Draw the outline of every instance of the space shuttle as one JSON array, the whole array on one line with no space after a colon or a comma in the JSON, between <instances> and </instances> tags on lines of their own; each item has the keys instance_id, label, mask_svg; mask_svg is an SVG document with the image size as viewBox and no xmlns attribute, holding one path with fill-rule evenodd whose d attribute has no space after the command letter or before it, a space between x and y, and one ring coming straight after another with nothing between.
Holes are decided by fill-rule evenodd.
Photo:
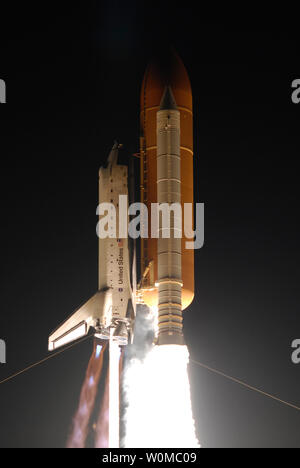
<instances>
[{"instance_id":1,"label":"space shuttle","mask_svg":"<svg viewBox=\"0 0 300 468\"><path fill-rule=\"evenodd\" d=\"M130 259L128 238L107 238L103 239L99 238L99 278L98 291L84 304L79 308L49 336L48 349L51 351L87 335L92 327L95 337L104 340L111 339L121 346L127 345L133 339L133 327L135 315L135 298L133 292L135 288L135 278L134 261L132 262L133 270L130 269ZM117 207L120 194L128 196L128 166L118 164L119 144L115 143L108 157L107 164L99 169L99 203L111 203ZM116 224L118 224L118 210L116 210Z\"/></svg>"},{"instance_id":2,"label":"space shuttle","mask_svg":"<svg viewBox=\"0 0 300 468\"><path fill-rule=\"evenodd\" d=\"M136 257L132 242L127 235L122 238L115 237L99 238L99 278L98 291L68 319L49 336L49 350L53 350L84 336L92 329L96 337L113 341L122 346L132 341L135 320L136 304L140 303L157 312L157 331L156 345L184 344L182 311L190 305L194 297L194 251L186 247L186 241L191 240L183 231L180 239L176 234L176 227L172 219L170 226L170 239L164 237L160 219L157 237L140 238L140 279L136 285ZM138 183L140 191L140 202L146 206L148 214L148 225L151 226L152 204L181 204L182 209L187 204L193 205L193 114L191 85L186 69L174 49L163 52L148 64L141 87L140 104L140 149L138 155L140 174ZM115 143L109 155L106 166L99 170L99 202L113 204L119 224L119 196L126 195L128 200L128 189L130 176L128 167L118 163L119 145Z\"/></svg>"}]
</instances>

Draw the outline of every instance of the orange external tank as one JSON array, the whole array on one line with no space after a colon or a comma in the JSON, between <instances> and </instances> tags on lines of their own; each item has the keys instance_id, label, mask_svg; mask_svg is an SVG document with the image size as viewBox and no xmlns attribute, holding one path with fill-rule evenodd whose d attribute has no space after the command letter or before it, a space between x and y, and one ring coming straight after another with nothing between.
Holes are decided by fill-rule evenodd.
<instances>
[{"instance_id":1,"label":"orange external tank","mask_svg":"<svg viewBox=\"0 0 300 468\"><path fill-rule=\"evenodd\" d=\"M181 199L182 210L185 203L193 203L193 121L191 84L186 70L181 60L174 50L172 50L155 58L148 66L145 73L142 85L140 101L140 122L141 130L140 147L141 169L141 202L147 206L149 215L148 225L151 226L150 216L152 203L157 203L157 149L156 120L164 90L168 85L171 89L180 113ZM142 279L140 285L140 290L144 303L149 306L158 306L158 295L157 280L158 276L157 263L157 239L149 237L141 240L141 267ZM188 307L194 298L194 250L185 249L186 239L183 231L182 246L182 310Z\"/></svg>"}]
</instances>

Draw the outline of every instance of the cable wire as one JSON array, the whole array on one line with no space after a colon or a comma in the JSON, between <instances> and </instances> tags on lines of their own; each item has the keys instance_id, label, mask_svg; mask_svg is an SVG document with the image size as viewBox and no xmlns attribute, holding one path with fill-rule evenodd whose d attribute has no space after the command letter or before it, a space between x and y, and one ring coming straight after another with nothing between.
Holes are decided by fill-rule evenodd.
<instances>
[{"instance_id":1,"label":"cable wire","mask_svg":"<svg viewBox=\"0 0 300 468\"><path fill-rule=\"evenodd\" d=\"M191 359L190 358L190 362L200 366L212 372L221 376L249 389L265 396L278 402L294 409L298 411L300 411L300 407L279 398L271 394L252 386L238 379L228 375L222 372L208 366L198 361Z\"/></svg>"},{"instance_id":2,"label":"cable wire","mask_svg":"<svg viewBox=\"0 0 300 468\"><path fill-rule=\"evenodd\" d=\"M13 379L14 378L39 365L50 359L51 359L67 350L72 348L80 343L81 343L92 337L94 335L90 335L86 336L82 339L64 348L59 351L44 358L37 362L30 365L23 369L0 381L0 385Z\"/></svg>"},{"instance_id":3,"label":"cable wire","mask_svg":"<svg viewBox=\"0 0 300 468\"><path fill-rule=\"evenodd\" d=\"M190 359L190 362L234 382L248 389L256 392L263 395L284 405L294 409L300 412L300 407L296 406L296 405L281 399L271 394L259 389L231 376L211 367L193 359ZM36 362L0 381L0 385L5 383L24 373L33 368L45 362L70 349L92 337L94 335L88 335L82 339L77 341L55 353L48 356Z\"/></svg>"}]
</instances>

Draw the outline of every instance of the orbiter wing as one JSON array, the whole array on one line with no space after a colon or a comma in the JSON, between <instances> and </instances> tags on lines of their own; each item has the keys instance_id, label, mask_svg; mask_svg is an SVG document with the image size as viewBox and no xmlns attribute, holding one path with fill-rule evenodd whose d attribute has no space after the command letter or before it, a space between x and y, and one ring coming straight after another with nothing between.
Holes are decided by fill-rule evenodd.
<instances>
[{"instance_id":1,"label":"orbiter wing","mask_svg":"<svg viewBox=\"0 0 300 468\"><path fill-rule=\"evenodd\" d=\"M89 329L91 326L97 328L101 324L104 326L109 327L111 322L112 308L112 290L109 287L105 290L99 291L77 310L51 334L49 338L48 347L49 350L53 350L88 334Z\"/></svg>"}]
</instances>

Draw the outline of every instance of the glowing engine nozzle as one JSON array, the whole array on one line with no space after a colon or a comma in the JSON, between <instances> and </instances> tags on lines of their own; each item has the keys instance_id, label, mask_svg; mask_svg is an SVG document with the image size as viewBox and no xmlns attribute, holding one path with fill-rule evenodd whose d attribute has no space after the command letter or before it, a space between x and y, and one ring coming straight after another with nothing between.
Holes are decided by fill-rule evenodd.
<instances>
[{"instance_id":1,"label":"glowing engine nozzle","mask_svg":"<svg viewBox=\"0 0 300 468\"><path fill-rule=\"evenodd\" d=\"M128 333L126 325L124 322L118 322L117 326L113 334L113 341L117 343L121 346L126 346L128 343Z\"/></svg>"},{"instance_id":2,"label":"glowing engine nozzle","mask_svg":"<svg viewBox=\"0 0 300 468\"><path fill-rule=\"evenodd\" d=\"M184 346L185 344L184 338L183 334L176 331L172 332L170 331L167 333L159 333L158 339L156 344L159 346L166 345L177 345Z\"/></svg>"}]
</instances>

